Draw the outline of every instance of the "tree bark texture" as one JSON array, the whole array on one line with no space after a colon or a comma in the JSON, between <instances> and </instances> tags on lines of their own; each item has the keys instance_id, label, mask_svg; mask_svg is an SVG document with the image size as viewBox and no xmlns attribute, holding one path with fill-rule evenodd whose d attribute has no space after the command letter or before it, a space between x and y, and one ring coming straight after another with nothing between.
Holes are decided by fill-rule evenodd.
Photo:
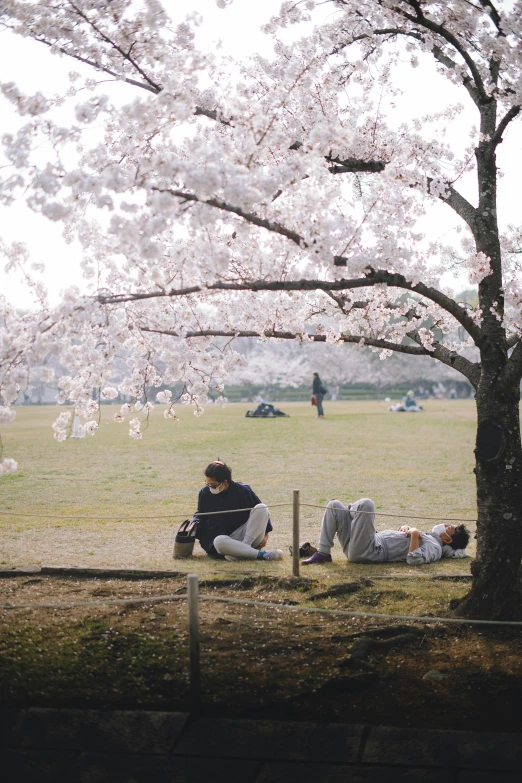
<instances>
[{"instance_id":1,"label":"tree bark texture","mask_svg":"<svg viewBox=\"0 0 522 783\"><path fill-rule=\"evenodd\" d=\"M522 619L522 594L521 571L522 549L522 453L520 433L519 406L520 394L518 382L508 387L497 379L483 375L477 391L476 401L478 421L476 450L476 472L478 517L477 530L478 547L476 560L472 564L473 583L470 591L457 606L455 612L458 616L491 619Z\"/></svg>"},{"instance_id":2,"label":"tree bark texture","mask_svg":"<svg viewBox=\"0 0 522 783\"><path fill-rule=\"evenodd\" d=\"M471 590L457 605L455 614L471 618L508 619L522 618L522 584L521 580L522 542L522 454L519 411L520 395L520 380L517 373L508 373L508 346L503 322L504 302L501 255L496 206L496 146L490 141L479 143L476 152L479 193L479 204L473 231L477 249L490 257L491 273L479 284L479 301L482 312L481 374L476 393L477 419L477 435L475 447L478 521L477 526L477 557L472 566L473 581ZM482 112L482 132L492 137L495 124L495 106L489 105Z\"/></svg>"}]
</instances>

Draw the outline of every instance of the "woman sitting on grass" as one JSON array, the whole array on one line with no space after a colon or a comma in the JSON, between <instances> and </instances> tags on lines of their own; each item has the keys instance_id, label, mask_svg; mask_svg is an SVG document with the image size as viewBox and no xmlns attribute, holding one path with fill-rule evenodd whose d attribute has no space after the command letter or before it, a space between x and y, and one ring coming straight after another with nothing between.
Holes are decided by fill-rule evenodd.
<instances>
[{"instance_id":1,"label":"woman sitting on grass","mask_svg":"<svg viewBox=\"0 0 522 783\"><path fill-rule=\"evenodd\" d=\"M198 508L194 518L198 520L197 536L202 547L208 555L217 559L238 560L245 559L268 560L278 560L282 558L282 550L264 550L269 533L273 529L267 506L263 504L249 485L233 481L230 467L218 460L209 464L205 470L205 486L199 491ZM225 512L213 515L209 512ZM236 509L248 509L242 511Z\"/></svg>"}]
</instances>

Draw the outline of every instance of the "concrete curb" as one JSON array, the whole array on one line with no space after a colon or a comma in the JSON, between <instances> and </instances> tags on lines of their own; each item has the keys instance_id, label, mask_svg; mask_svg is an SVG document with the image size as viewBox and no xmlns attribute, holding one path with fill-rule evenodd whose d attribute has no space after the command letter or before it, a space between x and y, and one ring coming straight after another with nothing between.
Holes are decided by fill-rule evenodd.
<instances>
[{"instance_id":1,"label":"concrete curb","mask_svg":"<svg viewBox=\"0 0 522 783\"><path fill-rule=\"evenodd\" d=\"M520 734L435 731L344 724L203 718L197 719L180 712L27 708L23 709L0 709L0 745L2 749L3 769L10 780L49 783L112 783L123 780L127 783L177 783L182 780L194 783L225 780L229 783L295 783L299 782L402 783L516 783L522 776L522 738Z\"/></svg>"}]
</instances>

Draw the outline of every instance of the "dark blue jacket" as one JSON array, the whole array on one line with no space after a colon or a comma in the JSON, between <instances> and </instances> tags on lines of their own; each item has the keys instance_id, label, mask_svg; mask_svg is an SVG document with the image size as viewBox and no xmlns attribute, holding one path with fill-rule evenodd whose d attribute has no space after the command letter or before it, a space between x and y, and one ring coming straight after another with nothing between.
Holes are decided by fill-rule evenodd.
<instances>
[{"instance_id":1,"label":"dark blue jacket","mask_svg":"<svg viewBox=\"0 0 522 783\"><path fill-rule=\"evenodd\" d=\"M199 521L197 532L197 536L203 549L211 556L216 557L217 553L213 545L214 539L219 535L229 535L244 524L249 519L250 511L244 511L231 514L221 514L214 516L207 516L208 512L221 511L230 511L236 509L250 509L262 502L249 485L237 482L231 481L228 489L217 494L212 494L207 485L200 490L198 498L198 508L195 516ZM270 532L273 528L269 517L266 532Z\"/></svg>"},{"instance_id":2,"label":"dark blue jacket","mask_svg":"<svg viewBox=\"0 0 522 783\"><path fill-rule=\"evenodd\" d=\"M312 392L314 395L321 394L326 394L326 390L322 383L320 377L314 377L313 380L312 388Z\"/></svg>"}]
</instances>

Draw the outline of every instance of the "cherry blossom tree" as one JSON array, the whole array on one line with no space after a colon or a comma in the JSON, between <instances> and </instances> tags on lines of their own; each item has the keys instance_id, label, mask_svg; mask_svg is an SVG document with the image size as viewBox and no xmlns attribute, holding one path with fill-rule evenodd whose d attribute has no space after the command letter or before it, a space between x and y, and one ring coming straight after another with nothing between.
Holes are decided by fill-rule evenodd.
<instances>
[{"instance_id":1,"label":"cherry blossom tree","mask_svg":"<svg viewBox=\"0 0 522 783\"><path fill-rule=\"evenodd\" d=\"M300 347L295 345L295 341L283 341L279 344L272 340L267 340L264 344L258 345L249 341L244 354L246 361L245 366L232 372L228 379L229 384L244 384L251 388L256 386L264 389L263 394L272 395L280 388L296 388L311 383L312 371L306 357Z\"/></svg>"},{"instance_id":2,"label":"cherry blossom tree","mask_svg":"<svg viewBox=\"0 0 522 783\"><path fill-rule=\"evenodd\" d=\"M38 309L22 317L3 301L0 350L3 401L9 407L34 365L53 354L71 373L59 379L62 401L73 401L89 433L96 429L94 387L108 397L119 391L106 387L117 352L124 348L129 370L118 390L134 398L140 410L150 411L149 388L184 381L183 399L201 413L211 384L219 389L240 359L232 344L237 336L358 344L438 361L460 372L475 388L478 422L476 449L478 546L472 589L455 610L470 617L520 617L522 606L520 581L522 480L519 404L522 369L522 294L518 229L499 231L497 149L520 114L522 95L522 5L520 0L331 0L329 19L291 44L284 38L287 27L311 24L315 2L286 2L264 30L276 43L273 60L257 56L238 66L197 50L194 41L195 17L175 27L157 0L1 0L0 24L46 47L71 68L68 95L23 94L13 81L2 82L0 90L26 120L18 132L2 137L8 164L2 171L0 196L5 204L24 198L32 209L64 225L65 238L78 238L83 248L84 290L69 290L58 307L48 307L43 290L28 272L23 246L2 247L10 266L23 269L39 303ZM442 102L431 114L404 122L392 112L404 58L447 84L449 97L459 88L462 103ZM478 288L478 307L459 303L439 281L456 252L423 235L422 221L443 207L455 216L463 237L460 265ZM140 421L127 405L115 418L130 416L130 436L140 438ZM464 106L475 115L476 128L454 124ZM127 86L126 99L118 100L108 79ZM216 347L213 336L230 337L225 349ZM470 345L479 349L476 362L464 354ZM56 424L59 438L67 422Z\"/></svg>"},{"instance_id":3,"label":"cherry blossom tree","mask_svg":"<svg viewBox=\"0 0 522 783\"><path fill-rule=\"evenodd\" d=\"M389 357L382 359L380 350L369 351L366 347L346 345L339 350L337 346L324 346L315 344L303 347L309 370L308 379L313 371L318 371L326 385L346 385L362 383L373 387L380 392L397 385L420 386L431 388L432 384L461 382L464 380L461 374L446 365L434 362L427 357L412 356L395 352Z\"/></svg>"},{"instance_id":4,"label":"cherry blossom tree","mask_svg":"<svg viewBox=\"0 0 522 783\"><path fill-rule=\"evenodd\" d=\"M435 384L445 383L471 388L462 375L448 366L424 357L412 356L395 352L383 360L380 349L369 350L365 347L347 344L329 345L318 343L297 344L295 340L267 340L260 344L251 340L237 341L237 349L245 356L246 366L235 369L226 381L230 384L259 388L264 387L267 394L274 394L277 389L305 387L310 395L312 374L317 371L330 392L337 386L364 384L380 392L392 386L407 385L412 387L420 385L429 389Z\"/></svg>"}]
</instances>

